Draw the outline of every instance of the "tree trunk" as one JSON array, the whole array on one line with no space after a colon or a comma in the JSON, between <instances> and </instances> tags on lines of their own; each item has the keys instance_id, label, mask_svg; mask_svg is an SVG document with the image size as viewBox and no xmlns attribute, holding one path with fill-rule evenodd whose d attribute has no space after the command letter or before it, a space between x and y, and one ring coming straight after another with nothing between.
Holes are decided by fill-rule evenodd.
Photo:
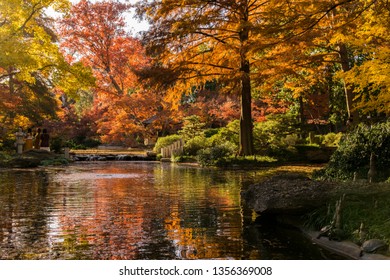
<instances>
[{"instance_id":1,"label":"tree trunk","mask_svg":"<svg viewBox=\"0 0 390 280\"><path fill-rule=\"evenodd\" d=\"M240 31L241 49L241 106L240 129L240 147L239 154L243 156L254 155L253 138L253 133L251 92L250 69L250 65L249 61L246 56L247 55L246 46L249 34L249 30L246 26Z\"/></svg>"},{"instance_id":2,"label":"tree trunk","mask_svg":"<svg viewBox=\"0 0 390 280\"><path fill-rule=\"evenodd\" d=\"M353 126L359 123L359 114L357 110L354 110L353 100L354 96L353 88L349 87L348 86L346 82L344 80L344 87L346 99L346 103L348 115L349 124ZM339 44L339 52L341 64L343 72L347 72L351 69L349 61L348 52L348 50L345 44Z\"/></svg>"},{"instance_id":3,"label":"tree trunk","mask_svg":"<svg viewBox=\"0 0 390 280\"><path fill-rule=\"evenodd\" d=\"M253 143L253 131L251 103L251 88L249 74L250 73L244 72L241 82L242 83L241 102L241 106L240 129L240 150L239 154L245 156L254 154ZM249 71L249 62L247 67Z\"/></svg>"}]
</instances>

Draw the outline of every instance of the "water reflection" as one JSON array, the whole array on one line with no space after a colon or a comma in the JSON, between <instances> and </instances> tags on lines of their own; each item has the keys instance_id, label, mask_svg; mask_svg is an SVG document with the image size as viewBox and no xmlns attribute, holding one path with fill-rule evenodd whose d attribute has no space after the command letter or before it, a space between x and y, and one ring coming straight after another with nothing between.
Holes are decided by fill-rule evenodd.
<instances>
[{"instance_id":1,"label":"water reflection","mask_svg":"<svg viewBox=\"0 0 390 280\"><path fill-rule=\"evenodd\" d=\"M1 216L0 229L0 237L1 259L299 259L322 258L321 253L299 237L292 239L291 234L280 230L273 232L274 227L260 228L252 223L251 213L243 207L239 194L243 186L256 178L265 175L261 172L235 172L212 170L206 170L155 163L127 163L86 163L74 165L64 168L51 168L44 170L4 170L0 172L0 212Z\"/></svg>"}]
</instances>

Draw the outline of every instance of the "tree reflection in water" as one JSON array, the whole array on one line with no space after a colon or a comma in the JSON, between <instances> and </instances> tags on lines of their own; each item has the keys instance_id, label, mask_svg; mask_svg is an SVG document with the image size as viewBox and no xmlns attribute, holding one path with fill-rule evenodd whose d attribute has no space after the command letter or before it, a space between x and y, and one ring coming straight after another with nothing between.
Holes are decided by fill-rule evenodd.
<instances>
[{"instance_id":1,"label":"tree reflection in water","mask_svg":"<svg viewBox=\"0 0 390 280\"><path fill-rule=\"evenodd\" d=\"M0 210L2 218L0 224L0 237L1 259L254 259L298 259L323 258L315 249L307 245L307 252L300 247L289 253L290 245L286 246L276 235L267 236L268 229L260 228L252 223L251 214L242 204L239 193L246 183L264 175L261 171L246 172L210 170L156 163L125 162L101 163L76 164L61 168L50 168L43 170L3 170L0 174Z\"/></svg>"}]
</instances>

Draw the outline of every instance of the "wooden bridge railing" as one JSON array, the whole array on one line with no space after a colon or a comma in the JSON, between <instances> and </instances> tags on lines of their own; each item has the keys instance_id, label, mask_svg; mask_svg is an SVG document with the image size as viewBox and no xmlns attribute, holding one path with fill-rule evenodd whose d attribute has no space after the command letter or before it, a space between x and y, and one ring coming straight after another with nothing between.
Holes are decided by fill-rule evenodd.
<instances>
[{"instance_id":1,"label":"wooden bridge railing","mask_svg":"<svg viewBox=\"0 0 390 280\"><path fill-rule=\"evenodd\" d=\"M183 152L184 143L182 139L179 140L165 147L161 148L161 152L162 158L170 158L173 154L174 156L181 155Z\"/></svg>"}]
</instances>

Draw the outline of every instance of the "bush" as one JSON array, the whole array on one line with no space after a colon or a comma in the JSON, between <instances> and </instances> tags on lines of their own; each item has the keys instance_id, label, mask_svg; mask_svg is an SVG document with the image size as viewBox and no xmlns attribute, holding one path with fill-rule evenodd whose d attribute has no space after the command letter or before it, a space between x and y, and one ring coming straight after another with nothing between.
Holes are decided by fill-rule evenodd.
<instances>
[{"instance_id":1,"label":"bush","mask_svg":"<svg viewBox=\"0 0 390 280\"><path fill-rule=\"evenodd\" d=\"M336 133L331 132L333 133L329 133L325 135L324 136L324 140L323 138L322 144L326 146L334 146L332 147L338 146L342 136L342 134L341 132L336 134Z\"/></svg>"},{"instance_id":2,"label":"bush","mask_svg":"<svg viewBox=\"0 0 390 280\"><path fill-rule=\"evenodd\" d=\"M79 144L72 140L67 140L69 141L65 141L63 145L64 147L68 147L75 150L85 150L88 148L85 145Z\"/></svg>"},{"instance_id":3,"label":"bush","mask_svg":"<svg viewBox=\"0 0 390 280\"><path fill-rule=\"evenodd\" d=\"M53 137L51 141L51 149L56 152L60 152L63 147L68 147L75 150L84 150L90 148L95 148L102 143L98 140L90 138L76 137L75 139L67 140L66 140L61 137Z\"/></svg>"},{"instance_id":4,"label":"bush","mask_svg":"<svg viewBox=\"0 0 390 280\"><path fill-rule=\"evenodd\" d=\"M7 138L3 139L0 139L0 151L14 151L15 149L15 139Z\"/></svg>"},{"instance_id":5,"label":"bush","mask_svg":"<svg viewBox=\"0 0 390 280\"><path fill-rule=\"evenodd\" d=\"M218 128L208 128L210 129L206 129L204 132L204 136L207 138L209 138L217 134L219 134L217 133L221 130Z\"/></svg>"},{"instance_id":6,"label":"bush","mask_svg":"<svg viewBox=\"0 0 390 280\"><path fill-rule=\"evenodd\" d=\"M330 178L345 180L353 178L355 171L359 177L366 178L369 167L371 153L376 154L376 168L378 172L378 179L382 179L385 180L390 174L390 122L376 124L371 127L367 125L361 124L354 130L346 134L341 138L338 149L335 151L330 160L327 167L316 174L317 177L322 177L326 179L332 179Z\"/></svg>"},{"instance_id":7,"label":"bush","mask_svg":"<svg viewBox=\"0 0 390 280\"><path fill-rule=\"evenodd\" d=\"M225 144L229 145L234 151L233 153L237 153L238 152L239 142L239 135L240 127L239 122L240 121L236 120L231 122L225 127L218 129L216 133L209 138L208 139L209 145L212 146L224 145Z\"/></svg>"},{"instance_id":8,"label":"bush","mask_svg":"<svg viewBox=\"0 0 390 280\"><path fill-rule=\"evenodd\" d=\"M218 145L198 151L198 156L197 154L198 161L201 166L207 166L214 165L218 162L231 155L234 153L234 146L228 143Z\"/></svg>"},{"instance_id":9,"label":"bush","mask_svg":"<svg viewBox=\"0 0 390 280\"><path fill-rule=\"evenodd\" d=\"M208 142L208 140L203 136L197 136L187 141L184 145L184 154L190 156L196 156L199 150L209 147Z\"/></svg>"},{"instance_id":10,"label":"bush","mask_svg":"<svg viewBox=\"0 0 390 280\"><path fill-rule=\"evenodd\" d=\"M174 134L172 135L171 135L163 137L159 137L157 141L153 150L155 151L153 152L159 153L161 152L161 148L165 147L181 139L181 136Z\"/></svg>"},{"instance_id":11,"label":"bush","mask_svg":"<svg viewBox=\"0 0 390 280\"><path fill-rule=\"evenodd\" d=\"M50 145L51 150L56 153L61 153L61 150L63 146L63 142L62 138L58 137L56 137L52 139Z\"/></svg>"},{"instance_id":12,"label":"bush","mask_svg":"<svg viewBox=\"0 0 390 280\"><path fill-rule=\"evenodd\" d=\"M296 134L290 134L288 135L282 139L283 144L287 146L295 146L299 141L300 140L298 135Z\"/></svg>"},{"instance_id":13,"label":"bush","mask_svg":"<svg viewBox=\"0 0 390 280\"><path fill-rule=\"evenodd\" d=\"M83 145L88 148L93 148L98 147L101 143L100 141L92 138L87 138L82 142L82 146Z\"/></svg>"},{"instance_id":14,"label":"bush","mask_svg":"<svg viewBox=\"0 0 390 280\"><path fill-rule=\"evenodd\" d=\"M254 139L254 144L255 152L259 154L268 155L273 156L279 154L283 155L286 150L290 150L287 148L298 141L298 137L295 133L297 132L297 128L296 124L295 117L290 114L282 114L280 115L272 115L268 117L266 121L262 122L255 123L253 131Z\"/></svg>"},{"instance_id":15,"label":"bush","mask_svg":"<svg viewBox=\"0 0 390 280\"><path fill-rule=\"evenodd\" d=\"M236 165L242 167L251 168L261 166L267 166L272 165L278 162L277 158L273 158L268 156L250 156L242 157L230 156L216 161L215 165L219 167L232 167Z\"/></svg>"},{"instance_id":16,"label":"bush","mask_svg":"<svg viewBox=\"0 0 390 280\"><path fill-rule=\"evenodd\" d=\"M193 115L185 118L184 119L184 124L182 128L179 132L179 134L183 139L185 142L197 136L203 135L204 133L203 127L204 128L206 123L202 123L199 116Z\"/></svg>"}]
</instances>

